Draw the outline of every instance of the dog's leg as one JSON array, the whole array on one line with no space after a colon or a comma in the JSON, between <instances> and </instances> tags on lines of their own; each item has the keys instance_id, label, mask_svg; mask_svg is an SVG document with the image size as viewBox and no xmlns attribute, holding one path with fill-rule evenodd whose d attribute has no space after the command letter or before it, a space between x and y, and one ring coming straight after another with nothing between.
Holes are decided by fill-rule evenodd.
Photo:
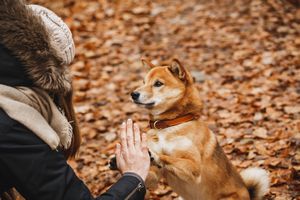
<instances>
[{"instance_id":1,"label":"dog's leg","mask_svg":"<svg viewBox=\"0 0 300 200\"><path fill-rule=\"evenodd\" d=\"M161 177L161 173L160 169L156 166L151 166L147 177L145 181L146 187L150 189L156 189L158 185L158 183Z\"/></svg>"},{"instance_id":2,"label":"dog's leg","mask_svg":"<svg viewBox=\"0 0 300 200\"><path fill-rule=\"evenodd\" d=\"M219 200L251 200L249 198L243 197L242 198L237 196L235 196L231 197L222 198Z\"/></svg>"},{"instance_id":3,"label":"dog's leg","mask_svg":"<svg viewBox=\"0 0 300 200\"><path fill-rule=\"evenodd\" d=\"M163 164L163 168L165 168L165 169L184 181L189 182L191 181L195 183L200 183L201 179L201 173L200 164L198 164L193 160L192 159L176 157L164 155L160 155L160 160Z\"/></svg>"},{"instance_id":4,"label":"dog's leg","mask_svg":"<svg viewBox=\"0 0 300 200\"><path fill-rule=\"evenodd\" d=\"M224 193L219 195L218 199L223 200L250 200L249 194L247 190L243 190L241 187L240 190L235 191L230 193L228 190Z\"/></svg>"}]
</instances>

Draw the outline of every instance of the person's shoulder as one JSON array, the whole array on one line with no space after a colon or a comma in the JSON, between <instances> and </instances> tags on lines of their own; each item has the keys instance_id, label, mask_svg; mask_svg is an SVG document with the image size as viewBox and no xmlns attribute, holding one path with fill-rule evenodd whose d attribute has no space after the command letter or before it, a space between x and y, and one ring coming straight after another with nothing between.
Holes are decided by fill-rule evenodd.
<instances>
[{"instance_id":1,"label":"person's shoulder","mask_svg":"<svg viewBox=\"0 0 300 200\"><path fill-rule=\"evenodd\" d=\"M2 109L0 107L0 130L6 129L10 129L12 126L16 124L15 120L14 120L8 116L6 112Z\"/></svg>"}]
</instances>

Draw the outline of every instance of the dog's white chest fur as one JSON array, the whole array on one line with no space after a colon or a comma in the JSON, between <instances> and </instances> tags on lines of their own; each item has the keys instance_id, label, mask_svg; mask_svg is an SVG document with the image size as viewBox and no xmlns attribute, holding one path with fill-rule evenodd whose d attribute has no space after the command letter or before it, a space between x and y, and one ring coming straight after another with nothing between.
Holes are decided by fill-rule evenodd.
<instances>
[{"instance_id":1,"label":"dog's white chest fur","mask_svg":"<svg viewBox=\"0 0 300 200\"><path fill-rule=\"evenodd\" d=\"M193 144L192 140L185 136L180 136L172 137L172 135L176 134L176 132L183 128L183 127L187 125L187 122L186 124L182 124L177 126L171 127L165 129L159 130L152 130L154 129L149 130L148 135L149 133L148 145L151 151L157 154L163 154L170 155L175 149L178 150L185 150L190 148Z\"/></svg>"},{"instance_id":2,"label":"dog's white chest fur","mask_svg":"<svg viewBox=\"0 0 300 200\"><path fill-rule=\"evenodd\" d=\"M189 133L182 133L182 131L187 130L186 127L191 125L192 121L175 126L160 130L153 130L148 131L148 146L156 163L157 164L163 167L163 163L161 163L159 156L162 155L167 155L171 157L176 158L176 152L181 151L188 151L192 150L196 151L193 139ZM188 184L177 177L171 172L162 167L164 177L167 181L170 186L178 193L190 197L186 199L199 199L194 195L197 190L198 185L194 184ZM201 183L201 175L198 179L197 183ZM198 156L195 153L194 156ZM181 134L177 133L181 132Z\"/></svg>"}]
</instances>

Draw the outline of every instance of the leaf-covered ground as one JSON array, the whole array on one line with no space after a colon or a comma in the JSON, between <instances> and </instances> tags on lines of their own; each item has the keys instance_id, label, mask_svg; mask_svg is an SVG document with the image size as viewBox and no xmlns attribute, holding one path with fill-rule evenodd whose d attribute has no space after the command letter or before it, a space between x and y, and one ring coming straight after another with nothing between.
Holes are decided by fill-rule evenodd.
<instances>
[{"instance_id":1,"label":"leaf-covered ground","mask_svg":"<svg viewBox=\"0 0 300 200\"><path fill-rule=\"evenodd\" d=\"M270 172L271 190L265 199L287 200L300 199L300 9L297 5L297 1L263 0L110 0L50 0L32 0L32 2L44 5L59 14L71 28L76 45L76 58L71 66L74 78L76 110L83 138L81 150L76 160L69 162L95 195L103 193L120 175L108 169L107 162L113 154L116 141L116 133L121 122L127 118L135 119L146 131L148 115L131 102L129 96L130 92L140 84L147 71L140 63L140 57L147 57L154 63L164 64L174 57L179 58L183 64L191 70L199 86L200 96L204 103L202 118L216 134L228 157L239 170L252 166L260 166ZM174 199L177 195L162 181L158 189L149 193L146 199Z\"/></svg>"}]
</instances>

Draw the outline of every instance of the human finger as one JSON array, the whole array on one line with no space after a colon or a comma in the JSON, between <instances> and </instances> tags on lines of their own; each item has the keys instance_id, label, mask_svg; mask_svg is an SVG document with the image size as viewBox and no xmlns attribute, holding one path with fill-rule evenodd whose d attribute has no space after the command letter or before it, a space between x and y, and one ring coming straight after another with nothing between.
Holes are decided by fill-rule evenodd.
<instances>
[{"instance_id":1,"label":"human finger","mask_svg":"<svg viewBox=\"0 0 300 200\"><path fill-rule=\"evenodd\" d=\"M117 143L116 148L115 155L116 153L116 160L118 169L120 169L122 165L123 161L123 158L121 152L121 147L119 143Z\"/></svg>"},{"instance_id":2,"label":"human finger","mask_svg":"<svg viewBox=\"0 0 300 200\"><path fill-rule=\"evenodd\" d=\"M128 150L133 151L134 149L133 133L133 122L130 118L129 120L128 118L126 128L126 132L127 144Z\"/></svg>"},{"instance_id":3,"label":"human finger","mask_svg":"<svg viewBox=\"0 0 300 200\"><path fill-rule=\"evenodd\" d=\"M126 153L127 151L127 140L126 136L127 138L126 133L126 124L124 121L121 126L120 134L119 138L120 137L122 149L122 152Z\"/></svg>"},{"instance_id":4,"label":"human finger","mask_svg":"<svg viewBox=\"0 0 300 200\"><path fill-rule=\"evenodd\" d=\"M142 135L141 143L141 147L142 151L148 151L147 142L147 136L144 132Z\"/></svg>"},{"instance_id":5,"label":"human finger","mask_svg":"<svg viewBox=\"0 0 300 200\"><path fill-rule=\"evenodd\" d=\"M140 141L141 143L141 138L139 126L135 123L134 124L134 137L135 147L136 149L140 149L141 146Z\"/></svg>"}]
</instances>

